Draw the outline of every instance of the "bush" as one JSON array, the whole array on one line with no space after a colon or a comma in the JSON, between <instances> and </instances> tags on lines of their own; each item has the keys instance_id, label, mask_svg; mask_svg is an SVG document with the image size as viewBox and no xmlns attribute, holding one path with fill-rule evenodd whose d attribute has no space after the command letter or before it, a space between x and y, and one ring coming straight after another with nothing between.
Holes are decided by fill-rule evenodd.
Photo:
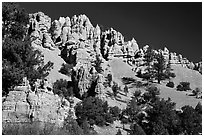
<instances>
[{"instance_id":1,"label":"bush","mask_svg":"<svg viewBox=\"0 0 204 137\"><path fill-rule=\"evenodd\" d=\"M202 115L199 114L193 107L189 106L185 106L181 108L183 112L179 115L182 122L181 123L181 127L183 128L183 132L186 134L191 135L200 135L198 134L202 133Z\"/></svg>"},{"instance_id":2,"label":"bush","mask_svg":"<svg viewBox=\"0 0 204 137\"><path fill-rule=\"evenodd\" d=\"M99 56L100 55L96 55L96 60L94 62L94 66L96 70L98 73L102 73L103 71L102 66L101 68L102 61Z\"/></svg>"},{"instance_id":3,"label":"bush","mask_svg":"<svg viewBox=\"0 0 204 137\"><path fill-rule=\"evenodd\" d=\"M116 134L117 135L122 135L121 130L119 128Z\"/></svg>"},{"instance_id":4,"label":"bush","mask_svg":"<svg viewBox=\"0 0 204 137\"><path fill-rule=\"evenodd\" d=\"M76 120L74 119L69 115L68 116L64 121L63 128L61 128L69 133L69 134L74 135L83 135L83 130L78 124Z\"/></svg>"},{"instance_id":5,"label":"bush","mask_svg":"<svg viewBox=\"0 0 204 137\"><path fill-rule=\"evenodd\" d=\"M124 90L124 91L127 97L128 91L129 93L127 85L125 85Z\"/></svg>"},{"instance_id":6,"label":"bush","mask_svg":"<svg viewBox=\"0 0 204 137\"><path fill-rule=\"evenodd\" d=\"M117 96L119 88L118 84L114 82L114 83L112 87L113 93L115 97Z\"/></svg>"},{"instance_id":7,"label":"bush","mask_svg":"<svg viewBox=\"0 0 204 137\"><path fill-rule=\"evenodd\" d=\"M121 112L122 111L118 108L120 107L115 106L114 107L110 107L110 114L117 119L118 117L119 119L119 116Z\"/></svg>"},{"instance_id":8,"label":"bush","mask_svg":"<svg viewBox=\"0 0 204 137\"><path fill-rule=\"evenodd\" d=\"M201 94L201 90L198 88L197 88L191 92L194 94L192 95L197 96L200 92Z\"/></svg>"},{"instance_id":9,"label":"bush","mask_svg":"<svg viewBox=\"0 0 204 137\"><path fill-rule=\"evenodd\" d=\"M198 102L198 103L195 108L195 109L198 113L202 115L202 106L201 102Z\"/></svg>"},{"instance_id":10,"label":"bush","mask_svg":"<svg viewBox=\"0 0 204 137\"><path fill-rule=\"evenodd\" d=\"M174 88L174 82L169 81L166 85L168 87Z\"/></svg>"},{"instance_id":11,"label":"bush","mask_svg":"<svg viewBox=\"0 0 204 137\"><path fill-rule=\"evenodd\" d=\"M154 86L150 86L146 89L147 93L146 91L143 95L145 102L150 102L148 101L154 102L158 99L159 99L158 95L160 94L160 90L156 87Z\"/></svg>"},{"instance_id":12,"label":"bush","mask_svg":"<svg viewBox=\"0 0 204 137\"><path fill-rule=\"evenodd\" d=\"M136 90L134 93L134 97L137 98L141 95L141 90Z\"/></svg>"},{"instance_id":13,"label":"bush","mask_svg":"<svg viewBox=\"0 0 204 137\"><path fill-rule=\"evenodd\" d=\"M143 130L141 126L136 123L134 125L133 123L130 127L131 131L130 129L130 134L133 135L146 135L145 131Z\"/></svg>"},{"instance_id":14,"label":"bush","mask_svg":"<svg viewBox=\"0 0 204 137\"><path fill-rule=\"evenodd\" d=\"M143 87L143 83L140 81L136 81L135 84L136 87L138 88Z\"/></svg>"},{"instance_id":15,"label":"bush","mask_svg":"<svg viewBox=\"0 0 204 137\"><path fill-rule=\"evenodd\" d=\"M78 117L77 121L80 123L81 123L85 120L87 120L90 124L91 125L95 124L101 126L105 125L106 122L110 123L114 122L113 121L112 117L108 111L109 111L109 108L107 102L103 102L101 99L93 97L89 97L87 98L86 98L81 102L75 106L75 112L77 117Z\"/></svg>"},{"instance_id":16,"label":"bush","mask_svg":"<svg viewBox=\"0 0 204 137\"><path fill-rule=\"evenodd\" d=\"M53 88L53 93L59 95L60 96L64 95L63 96L67 98L68 97L73 95L73 88L68 86L70 85L68 84L69 82L65 80L61 79L59 81L58 79L55 83L54 81Z\"/></svg>"},{"instance_id":17,"label":"bush","mask_svg":"<svg viewBox=\"0 0 204 137\"><path fill-rule=\"evenodd\" d=\"M108 85L110 88L112 80L113 78L112 79L112 74L108 74L107 77Z\"/></svg>"},{"instance_id":18,"label":"bush","mask_svg":"<svg viewBox=\"0 0 204 137\"><path fill-rule=\"evenodd\" d=\"M177 90L180 91L186 91L192 89L190 87L190 83L188 82L179 82L181 83L177 86Z\"/></svg>"},{"instance_id":19,"label":"bush","mask_svg":"<svg viewBox=\"0 0 204 137\"><path fill-rule=\"evenodd\" d=\"M143 78L143 80L151 81L152 77L153 76L149 73L145 73L143 74L139 73L136 75L140 78Z\"/></svg>"},{"instance_id":20,"label":"bush","mask_svg":"<svg viewBox=\"0 0 204 137\"><path fill-rule=\"evenodd\" d=\"M176 77L175 73L171 73L170 71L169 76L170 77L175 78Z\"/></svg>"},{"instance_id":21,"label":"bush","mask_svg":"<svg viewBox=\"0 0 204 137\"><path fill-rule=\"evenodd\" d=\"M62 66L59 71L61 73L68 76L71 76L72 72L73 64L64 64L63 62Z\"/></svg>"},{"instance_id":22,"label":"bush","mask_svg":"<svg viewBox=\"0 0 204 137\"><path fill-rule=\"evenodd\" d=\"M122 80L123 83L126 84L130 84L136 81L134 78L128 77L123 77Z\"/></svg>"}]
</instances>

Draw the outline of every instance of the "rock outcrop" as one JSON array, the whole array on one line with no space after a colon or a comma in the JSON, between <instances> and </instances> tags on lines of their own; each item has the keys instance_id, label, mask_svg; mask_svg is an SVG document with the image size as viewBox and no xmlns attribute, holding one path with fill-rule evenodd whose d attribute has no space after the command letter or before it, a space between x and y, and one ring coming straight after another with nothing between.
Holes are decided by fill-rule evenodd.
<instances>
[{"instance_id":1,"label":"rock outcrop","mask_svg":"<svg viewBox=\"0 0 204 137\"><path fill-rule=\"evenodd\" d=\"M10 91L8 95L4 100L2 104L2 122L5 123L5 122L10 123L14 123L18 122L23 123L31 122L35 121L40 122L53 123L57 125L58 126L62 126L64 120L67 116L73 107L73 106L69 101L62 97L57 96L59 95L54 95L52 92L45 89L38 89L38 93L34 92L25 90L15 91Z\"/></svg>"},{"instance_id":2,"label":"rock outcrop","mask_svg":"<svg viewBox=\"0 0 204 137\"><path fill-rule=\"evenodd\" d=\"M54 45L53 41L49 32L51 25L51 18L44 14L45 13L39 12L38 13L30 14L29 15L29 29L28 34L29 34L31 38L32 44L34 47L38 46L42 46L49 49L53 50L55 45Z\"/></svg>"}]
</instances>

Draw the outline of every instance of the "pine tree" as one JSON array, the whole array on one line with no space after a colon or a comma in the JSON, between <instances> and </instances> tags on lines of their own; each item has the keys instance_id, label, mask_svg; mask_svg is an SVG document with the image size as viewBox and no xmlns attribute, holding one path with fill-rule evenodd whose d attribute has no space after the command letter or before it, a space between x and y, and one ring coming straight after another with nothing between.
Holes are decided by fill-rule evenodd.
<instances>
[{"instance_id":1,"label":"pine tree","mask_svg":"<svg viewBox=\"0 0 204 137\"><path fill-rule=\"evenodd\" d=\"M31 42L30 40L28 35L27 37L27 25L29 21L28 15L23 8L19 7L20 6L16 3L11 3L7 2L9 3L2 3L2 38L3 36L2 45L2 61L3 59L2 66L2 87L3 91L2 94L5 95L14 87L22 82L23 77L27 77L31 84L32 87L32 85L36 79L43 78L48 75L49 72L53 64L53 63L49 62L45 66L44 64L41 52L37 50L33 50L35 49L31 46Z\"/></svg>"}]
</instances>

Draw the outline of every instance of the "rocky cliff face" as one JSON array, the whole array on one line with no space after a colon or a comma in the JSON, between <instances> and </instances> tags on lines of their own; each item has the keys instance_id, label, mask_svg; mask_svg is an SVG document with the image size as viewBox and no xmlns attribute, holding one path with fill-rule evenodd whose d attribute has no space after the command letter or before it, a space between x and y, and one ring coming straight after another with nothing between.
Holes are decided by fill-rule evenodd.
<instances>
[{"instance_id":1,"label":"rocky cliff face","mask_svg":"<svg viewBox=\"0 0 204 137\"><path fill-rule=\"evenodd\" d=\"M147 45L140 49L134 37L131 41L125 41L123 35L119 32L111 28L101 32L101 28L97 25L94 27L87 16L83 14L78 16L74 15L73 17L61 17L57 20L52 21L48 16L41 12L39 12L34 14L30 14L30 33L33 38L33 45L37 46L42 46L48 48L52 50L58 46L61 50L61 57L66 63L74 65L72 80L75 84L75 90L81 98L85 93L87 93L93 82L96 82L96 74L89 73L94 69L94 65L97 55L102 61L102 67L106 64L105 62L114 58L119 58L130 65L133 69L131 70L140 71L144 63L144 55L147 50L150 47ZM195 69L201 72L201 67L200 63L195 64L187 59L182 57L182 55L170 52L166 47L162 50L155 50L155 52L162 52L162 53L166 60L166 62L170 62L172 64L179 64L183 67L191 69ZM106 75L103 73L104 77Z\"/></svg>"},{"instance_id":2,"label":"rocky cliff face","mask_svg":"<svg viewBox=\"0 0 204 137\"><path fill-rule=\"evenodd\" d=\"M57 95L53 95L52 91L48 91L44 89L39 89L38 93L32 92L21 88L16 91L10 91L8 96L3 100L2 107L3 111L2 112L2 122L9 122L14 123L19 122L24 123L34 121L45 122L54 123L59 126L62 126L64 119L68 114L71 109L70 108L70 103L65 99Z\"/></svg>"}]
</instances>

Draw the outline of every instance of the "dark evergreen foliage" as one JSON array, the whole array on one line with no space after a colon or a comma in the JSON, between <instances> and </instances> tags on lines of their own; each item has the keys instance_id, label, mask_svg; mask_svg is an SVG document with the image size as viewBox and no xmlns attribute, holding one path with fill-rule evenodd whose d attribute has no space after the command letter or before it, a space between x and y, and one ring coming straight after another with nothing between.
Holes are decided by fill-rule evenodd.
<instances>
[{"instance_id":1,"label":"dark evergreen foliage","mask_svg":"<svg viewBox=\"0 0 204 137\"><path fill-rule=\"evenodd\" d=\"M175 74L171 72L171 67L169 62L168 61L167 65L164 57L160 51L158 52L160 53L156 53L153 49L149 48L148 48L147 52L146 52L144 57L146 62L147 68L146 70L149 72L143 74L139 73L138 76L145 79L146 80L151 80L156 79L159 84L162 80L169 79L171 77L175 77Z\"/></svg>"},{"instance_id":2,"label":"dark evergreen foliage","mask_svg":"<svg viewBox=\"0 0 204 137\"><path fill-rule=\"evenodd\" d=\"M177 90L180 91L184 91L191 90L190 85L190 83L188 82L179 82L181 83L177 86Z\"/></svg>"},{"instance_id":3,"label":"dark evergreen foliage","mask_svg":"<svg viewBox=\"0 0 204 137\"><path fill-rule=\"evenodd\" d=\"M166 85L168 87L174 88L174 82L169 81Z\"/></svg>"},{"instance_id":4,"label":"dark evergreen foliage","mask_svg":"<svg viewBox=\"0 0 204 137\"><path fill-rule=\"evenodd\" d=\"M73 96L73 87L70 86L68 81L67 80L59 79L61 80L57 80L53 85L53 93L58 95L63 96L67 98L71 96Z\"/></svg>"},{"instance_id":5,"label":"dark evergreen foliage","mask_svg":"<svg viewBox=\"0 0 204 137\"><path fill-rule=\"evenodd\" d=\"M193 107L189 106L185 106L181 108L183 112L184 113L180 113L180 116L179 114L181 121L181 127L183 128L183 132L184 134L193 135L197 135L201 133L202 133L202 115L199 114Z\"/></svg>"},{"instance_id":6,"label":"dark evergreen foliage","mask_svg":"<svg viewBox=\"0 0 204 137\"><path fill-rule=\"evenodd\" d=\"M87 97L89 98L85 98L81 103L77 104L75 108L76 112L77 120L80 124L81 123L85 120L89 121L89 122L91 125L95 124L101 126L105 125L107 123L105 122L112 123L113 121L113 119L109 112L109 108L107 102L103 102L103 101L95 97Z\"/></svg>"},{"instance_id":7,"label":"dark evergreen foliage","mask_svg":"<svg viewBox=\"0 0 204 137\"><path fill-rule=\"evenodd\" d=\"M96 59L94 63L95 63L94 66L96 70L98 73L102 73L103 70L101 66L102 61L98 55L96 55Z\"/></svg>"},{"instance_id":8,"label":"dark evergreen foliage","mask_svg":"<svg viewBox=\"0 0 204 137\"><path fill-rule=\"evenodd\" d=\"M49 62L45 65L44 64L43 60L42 55L38 50L34 50L29 39L26 34L27 34L28 14L21 8L15 3L11 3L7 2L9 3L2 3L2 37L3 37L2 44L2 84L2 90L3 88L2 94L4 95L8 94L9 90L12 90L12 88L18 85L22 82L22 77L27 77L30 82L31 86L33 86L32 85L36 79L42 79L47 76L49 72L53 65L53 63Z\"/></svg>"},{"instance_id":9,"label":"dark evergreen foliage","mask_svg":"<svg viewBox=\"0 0 204 137\"><path fill-rule=\"evenodd\" d=\"M121 130L119 128L116 134L117 135L122 135Z\"/></svg>"},{"instance_id":10,"label":"dark evergreen foliage","mask_svg":"<svg viewBox=\"0 0 204 137\"><path fill-rule=\"evenodd\" d=\"M63 62L62 66L59 71L61 73L68 76L71 76L72 72L73 64L64 64Z\"/></svg>"}]
</instances>

